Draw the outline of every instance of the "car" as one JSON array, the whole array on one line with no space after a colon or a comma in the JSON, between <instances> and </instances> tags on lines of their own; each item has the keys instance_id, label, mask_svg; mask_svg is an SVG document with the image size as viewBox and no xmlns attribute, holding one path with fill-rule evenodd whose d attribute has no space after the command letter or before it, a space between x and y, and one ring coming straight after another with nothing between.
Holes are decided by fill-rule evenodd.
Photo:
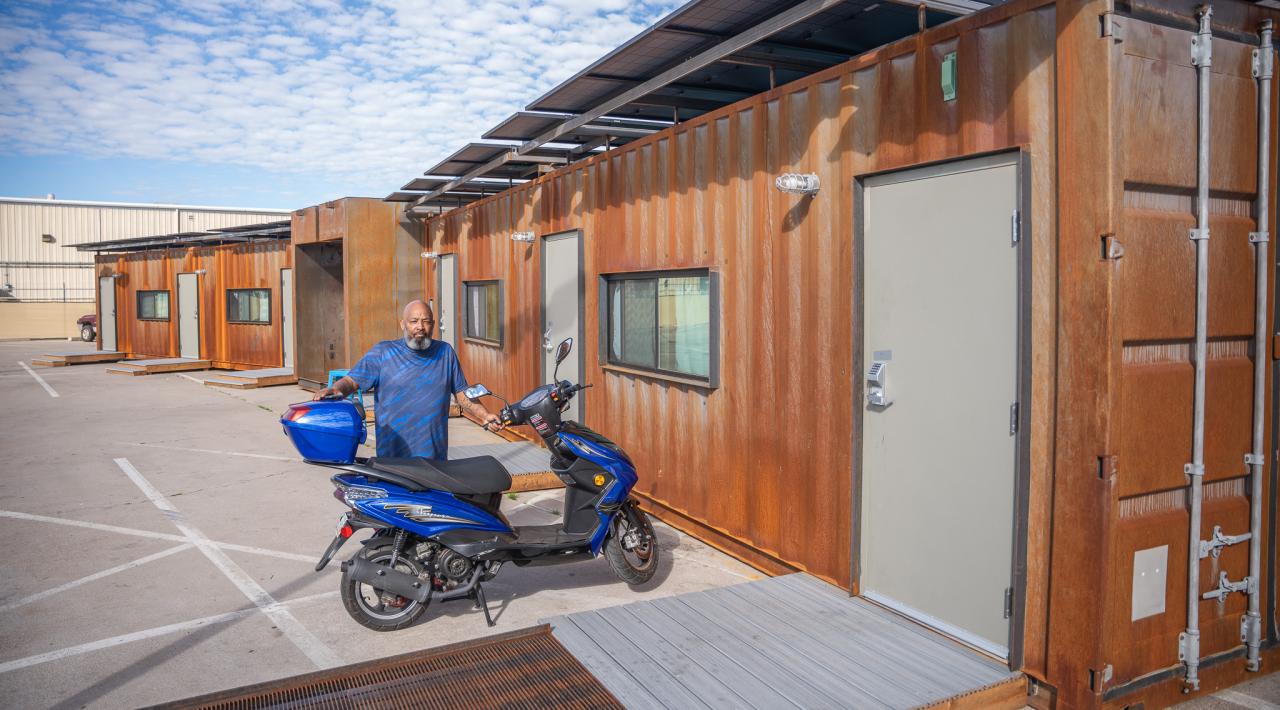
<instances>
[{"instance_id":1,"label":"car","mask_svg":"<svg viewBox=\"0 0 1280 710\"><path fill-rule=\"evenodd\" d=\"M94 312L80 317L77 321L80 331L81 340L85 342L90 342L94 341L96 337L97 316Z\"/></svg>"}]
</instances>

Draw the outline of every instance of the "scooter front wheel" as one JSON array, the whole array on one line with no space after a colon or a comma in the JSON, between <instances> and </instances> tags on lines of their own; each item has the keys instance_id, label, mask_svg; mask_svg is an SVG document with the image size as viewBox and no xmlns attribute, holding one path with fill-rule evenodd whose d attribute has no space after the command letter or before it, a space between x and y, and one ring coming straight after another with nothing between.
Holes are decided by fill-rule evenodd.
<instances>
[{"instance_id":1,"label":"scooter front wheel","mask_svg":"<svg viewBox=\"0 0 1280 710\"><path fill-rule=\"evenodd\" d=\"M346 610L353 619L365 627L377 631L392 631L410 626L422 615L426 608L424 604L379 589L351 578L344 573L340 585L341 596ZM389 542L368 546L358 554L370 563L388 566L392 554L393 544ZM395 569L416 576L424 571L416 561L402 554L396 561Z\"/></svg>"},{"instance_id":2,"label":"scooter front wheel","mask_svg":"<svg viewBox=\"0 0 1280 710\"><path fill-rule=\"evenodd\" d=\"M647 515L634 506L629 512L624 512L616 516L612 524L612 530L604 546L604 554L615 574L628 585L635 586L648 582L657 571L660 549L653 527ZM633 524L632 515L639 524Z\"/></svg>"}]
</instances>

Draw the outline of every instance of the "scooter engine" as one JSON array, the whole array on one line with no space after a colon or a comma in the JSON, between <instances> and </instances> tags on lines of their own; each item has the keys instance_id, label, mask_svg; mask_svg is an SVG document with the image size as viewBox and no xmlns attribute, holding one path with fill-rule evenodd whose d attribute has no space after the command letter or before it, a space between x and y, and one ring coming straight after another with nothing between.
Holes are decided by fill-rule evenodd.
<instances>
[{"instance_id":1,"label":"scooter engine","mask_svg":"<svg viewBox=\"0 0 1280 710\"><path fill-rule=\"evenodd\" d=\"M437 570L446 580L457 583L464 582L470 578L474 565L472 561L464 556L446 547L437 558Z\"/></svg>"}]
</instances>

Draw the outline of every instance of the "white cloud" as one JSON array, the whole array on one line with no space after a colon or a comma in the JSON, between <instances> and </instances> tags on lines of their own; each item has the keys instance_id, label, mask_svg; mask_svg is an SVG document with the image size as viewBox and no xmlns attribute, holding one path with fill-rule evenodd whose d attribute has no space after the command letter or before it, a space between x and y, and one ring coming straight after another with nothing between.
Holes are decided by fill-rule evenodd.
<instances>
[{"instance_id":1,"label":"white cloud","mask_svg":"<svg viewBox=\"0 0 1280 710\"><path fill-rule=\"evenodd\" d=\"M364 193L377 195L399 186L679 5L683 0L661 0L645 5L618 0L445 0L429 3L383 0L344 5L328 0L188 0L177 6L157 6L148 0L55 4L5 2L0 12L0 154L76 153L89 157L157 158L237 165L325 177L334 185L365 185Z\"/></svg>"}]
</instances>

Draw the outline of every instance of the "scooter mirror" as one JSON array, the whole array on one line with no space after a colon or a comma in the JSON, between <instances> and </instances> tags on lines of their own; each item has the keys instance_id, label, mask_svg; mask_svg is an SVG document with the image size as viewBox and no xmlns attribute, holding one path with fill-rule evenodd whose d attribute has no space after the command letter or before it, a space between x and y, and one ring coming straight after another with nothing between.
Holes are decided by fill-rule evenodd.
<instances>
[{"instance_id":1,"label":"scooter mirror","mask_svg":"<svg viewBox=\"0 0 1280 710\"><path fill-rule=\"evenodd\" d=\"M557 349L555 362L557 366L567 357L571 350L573 345L573 337L568 337L560 343Z\"/></svg>"},{"instance_id":2,"label":"scooter mirror","mask_svg":"<svg viewBox=\"0 0 1280 710\"><path fill-rule=\"evenodd\" d=\"M485 385L481 384L477 384L468 388L464 391L464 395L471 400L476 400L480 398L491 394Z\"/></svg>"}]
</instances>

